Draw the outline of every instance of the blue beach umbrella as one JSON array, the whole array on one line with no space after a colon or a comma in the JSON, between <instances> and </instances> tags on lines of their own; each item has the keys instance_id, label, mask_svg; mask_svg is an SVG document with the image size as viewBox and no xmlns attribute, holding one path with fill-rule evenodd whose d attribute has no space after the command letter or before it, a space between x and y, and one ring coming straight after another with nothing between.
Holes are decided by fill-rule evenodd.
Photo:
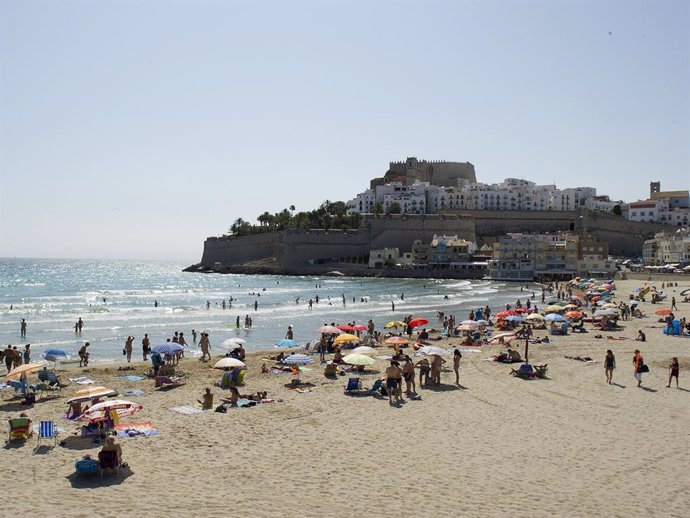
<instances>
[{"instance_id":1,"label":"blue beach umbrella","mask_svg":"<svg viewBox=\"0 0 690 518\"><path fill-rule=\"evenodd\" d=\"M153 352L160 354L172 354L183 351L183 347L177 343L171 342L167 342L154 346L152 349Z\"/></svg>"},{"instance_id":2,"label":"blue beach umbrella","mask_svg":"<svg viewBox=\"0 0 690 518\"><path fill-rule=\"evenodd\" d=\"M512 315L505 318L504 319L504 320L512 322L520 323L524 322L524 318L520 316L514 315Z\"/></svg>"},{"instance_id":3,"label":"blue beach umbrella","mask_svg":"<svg viewBox=\"0 0 690 518\"><path fill-rule=\"evenodd\" d=\"M291 348L298 347L300 343L295 340L285 338L280 340L275 344L275 347L284 347Z\"/></svg>"},{"instance_id":4,"label":"blue beach umbrella","mask_svg":"<svg viewBox=\"0 0 690 518\"><path fill-rule=\"evenodd\" d=\"M545 320L549 322L566 322L567 320L566 318L559 314L555 313L550 313L544 317L544 321Z\"/></svg>"},{"instance_id":5,"label":"blue beach umbrella","mask_svg":"<svg viewBox=\"0 0 690 518\"><path fill-rule=\"evenodd\" d=\"M64 349L51 348L44 351L43 356L46 361L56 362L61 360L65 360L69 359L69 355Z\"/></svg>"}]
</instances>

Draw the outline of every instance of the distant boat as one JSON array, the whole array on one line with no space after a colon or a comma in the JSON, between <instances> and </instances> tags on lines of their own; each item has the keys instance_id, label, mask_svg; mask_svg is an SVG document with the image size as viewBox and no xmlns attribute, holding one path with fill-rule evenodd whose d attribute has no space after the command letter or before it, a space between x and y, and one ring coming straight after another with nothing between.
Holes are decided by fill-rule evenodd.
<instances>
[{"instance_id":1,"label":"distant boat","mask_svg":"<svg viewBox=\"0 0 690 518\"><path fill-rule=\"evenodd\" d=\"M343 273L338 271L329 271L331 272L327 272L326 275L331 276L339 276L337 277L347 276Z\"/></svg>"}]
</instances>

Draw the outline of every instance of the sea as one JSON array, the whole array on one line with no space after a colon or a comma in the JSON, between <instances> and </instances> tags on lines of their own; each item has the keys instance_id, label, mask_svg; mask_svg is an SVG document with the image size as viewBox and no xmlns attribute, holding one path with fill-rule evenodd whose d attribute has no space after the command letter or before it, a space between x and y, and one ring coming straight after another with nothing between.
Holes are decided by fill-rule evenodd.
<instances>
[{"instance_id":1,"label":"sea","mask_svg":"<svg viewBox=\"0 0 690 518\"><path fill-rule=\"evenodd\" d=\"M288 326L293 326L294 338L302 345L318 339L315 329L326 323L367 323L371 318L379 331L388 322L411 316L429 319L429 328L440 327L438 312L455 316L457 322L467 319L471 310L489 305L494 313L541 290L538 285L481 280L397 279L315 276L250 275L182 272L186 264L169 262L101 260L0 258L0 346L11 345L23 349L25 344L31 343L31 361L40 361L45 350L51 348L64 349L74 360L83 342L90 342L91 362L96 363L124 363L122 350L128 336L135 336L134 358L141 359L141 340L147 332L153 345L164 342L176 332L183 332L190 346L186 356L200 355L191 331L210 333L211 350L228 338L243 338L248 350L274 350L276 342L285 337ZM27 323L26 338L20 336L20 323L23 318ZM79 317L83 322L82 332L74 331ZM253 320L251 328L243 326L247 315ZM311 311L307 305L310 299L314 301Z\"/></svg>"}]
</instances>

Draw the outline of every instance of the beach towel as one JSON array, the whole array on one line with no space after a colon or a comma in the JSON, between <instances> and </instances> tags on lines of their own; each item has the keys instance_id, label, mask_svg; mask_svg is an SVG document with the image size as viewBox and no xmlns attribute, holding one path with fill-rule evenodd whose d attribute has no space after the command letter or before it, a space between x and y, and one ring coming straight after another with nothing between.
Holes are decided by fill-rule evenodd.
<instances>
[{"instance_id":1,"label":"beach towel","mask_svg":"<svg viewBox=\"0 0 690 518\"><path fill-rule=\"evenodd\" d=\"M291 371L287 371L278 369L271 369L271 372L275 374L291 374Z\"/></svg>"},{"instance_id":2,"label":"beach towel","mask_svg":"<svg viewBox=\"0 0 690 518\"><path fill-rule=\"evenodd\" d=\"M132 397L137 397L144 396L144 391L140 389L129 389L122 391L122 395Z\"/></svg>"},{"instance_id":3,"label":"beach towel","mask_svg":"<svg viewBox=\"0 0 690 518\"><path fill-rule=\"evenodd\" d=\"M171 407L170 410L171 410L178 413L186 415L190 415L202 413L201 409L190 406L179 406L177 407Z\"/></svg>"},{"instance_id":4,"label":"beach towel","mask_svg":"<svg viewBox=\"0 0 690 518\"><path fill-rule=\"evenodd\" d=\"M119 437L146 437L159 434L158 430L152 422L146 422L142 423L121 423L114 428Z\"/></svg>"},{"instance_id":5,"label":"beach towel","mask_svg":"<svg viewBox=\"0 0 690 518\"><path fill-rule=\"evenodd\" d=\"M607 336L607 339L610 340L622 341L623 340L628 340L631 338L625 337L617 337Z\"/></svg>"},{"instance_id":6,"label":"beach towel","mask_svg":"<svg viewBox=\"0 0 690 518\"><path fill-rule=\"evenodd\" d=\"M87 377L79 377L77 378L69 378L69 381L81 385L93 384L97 382Z\"/></svg>"},{"instance_id":7,"label":"beach towel","mask_svg":"<svg viewBox=\"0 0 690 518\"><path fill-rule=\"evenodd\" d=\"M119 376L118 379L121 379L129 381L140 381L146 379L145 377L137 375L127 375L125 376Z\"/></svg>"}]
</instances>

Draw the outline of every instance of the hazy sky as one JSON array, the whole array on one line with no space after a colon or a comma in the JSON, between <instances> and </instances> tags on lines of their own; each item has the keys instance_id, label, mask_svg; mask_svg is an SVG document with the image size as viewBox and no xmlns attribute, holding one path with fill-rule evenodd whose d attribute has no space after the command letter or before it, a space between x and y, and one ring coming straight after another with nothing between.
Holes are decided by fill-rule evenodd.
<instances>
[{"instance_id":1,"label":"hazy sky","mask_svg":"<svg viewBox=\"0 0 690 518\"><path fill-rule=\"evenodd\" d=\"M238 216L255 223L257 215L295 205L298 210L313 210L325 199L346 201L367 188L371 177L384 175L389 162L407 158L473 162L479 181L494 183L511 176L564 187L593 186L602 194L627 201L646 198L651 180L660 180L664 190L688 189L690 182L690 1L675 1L325 1L0 1L0 256L165 259L198 262L206 236L223 234Z\"/></svg>"}]
</instances>

